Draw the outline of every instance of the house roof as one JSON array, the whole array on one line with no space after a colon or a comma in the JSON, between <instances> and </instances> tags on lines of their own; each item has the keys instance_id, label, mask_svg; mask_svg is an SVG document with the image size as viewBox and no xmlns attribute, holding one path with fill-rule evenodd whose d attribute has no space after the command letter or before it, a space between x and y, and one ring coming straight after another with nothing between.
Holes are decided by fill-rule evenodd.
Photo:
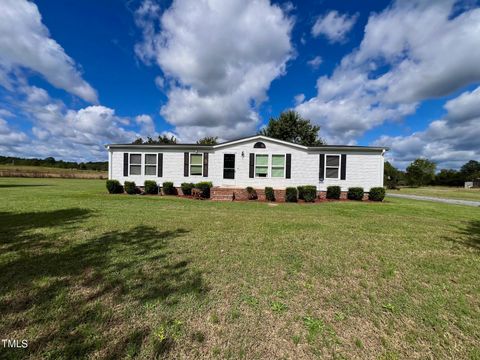
<instances>
[{"instance_id":1,"label":"house roof","mask_svg":"<svg viewBox=\"0 0 480 360\"><path fill-rule=\"evenodd\" d=\"M348 150L381 151L388 151L389 147L383 147L340 145L323 145L310 147L261 135L254 135L224 142L216 145L205 145L188 143L170 144L157 144L153 145L145 144L107 144L106 149L115 148L138 148L161 149L185 148L208 149L212 149L212 150L253 140L266 140L288 146L301 149L307 151L336 150Z\"/></svg>"}]
</instances>

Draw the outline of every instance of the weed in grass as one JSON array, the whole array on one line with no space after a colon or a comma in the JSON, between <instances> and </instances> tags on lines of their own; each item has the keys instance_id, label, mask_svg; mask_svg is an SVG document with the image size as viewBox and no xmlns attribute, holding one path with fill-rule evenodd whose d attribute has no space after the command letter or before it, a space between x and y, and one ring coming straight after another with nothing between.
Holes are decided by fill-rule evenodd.
<instances>
[{"instance_id":1,"label":"weed in grass","mask_svg":"<svg viewBox=\"0 0 480 360\"><path fill-rule=\"evenodd\" d=\"M218 324L220 323L220 319L217 313L216 314L215 312L210 315L210 321L214 324Z\"/></svg>"},{"instance_id":2,"label":"weed in grass","mask_svg":"<svg viewBox=\"0 0 480 360\"><path fill-rule=\"evenodd\" d=\"M324 332L325 328L325 324L323 320L311 317L312 316L306 316L303 318L303 322L307 330L307 339L310 343L311 342Z\"/></svg>"},{"instance_id":3,"label":"weed in grass","mask_svg":"<svg viewBox=\"0 0 480 360\"><path fill-rule=\"evenodd\" d=\"M248 305L255 308L258 307L259 303L259 301L256 297L249 295L243 295L241 298L242 301Z\"/></svg>"},{"instance_id":4,"label":"weed in grass","mask_svg":"<svg viewBox=\"0 0 480 360\"><path fill-rule=\"evenodd\" d=\"M232 320L236 320L240 318L241 314L240 310L236 307L233 307L230 311L229 318Z\"/></svg>"},{"instance_id":5,"label":"weed in grass","mask_svg":"<svg viewBox=\"0 0 480 360\"><path fill-rule=\"evenodd\" d=\"M345 313L341 312L336 312L334 315L334 319L337 321L341 321L345 320L347 316L346 315Z\"/></svg>"},{"instance_id":6,"label":"weed in grass","mask_svg":"<svg viewBox=\"0 0 480 360\"><path fill-rule=\"evenodd\" d=\"M280 313L286 311L288 308L289 307L285 304L281 302L277 301L272 301L271 304L271 309L273 312Z\"/></svg>"},{"instance_id":7,"label":"weed in grass","mask_svg":"<svg viewBox=\"0 0 480 360\"><path fill-rule=\"evenodd\" d=\"M219 356L221 353L221 349L218 347L216 346L212 348L212 354L215 356Z\"/></svg>"},{"instance_id":8,"label":"weed in grass","mask_svg":"<svg viewBox=\"0 0 480 360\"><path fill-rule=\"evenodd\" d=\"M301 336L299 335L293 335L292 338L293 343L296 345L298 345L299 344L301 340Z\"/></svg>"},{"instance_id":9,"label":"weed in grass","mask_svg":"<svg viewBox=\"0 0 480 360\"><path fill-rule=\"evenodd\" d=\"M360 339L356 338L354 342L356 347L360 349L363 349L364 347L363 343Z\"/></svg>"},{"instance_id":10,"label":"weed in grass","mask_svg":"<svg viewBox=\"0 0 480 360\"><path fill-rule=\"evenodd\" d=\"M203 332L196 330L198 331L194 331L191 335L192 340L197 341L195 342L203 343L205 340L205 334Z\"/></svg>"},{"instance_id":11,"label":"weed in grass","mask_svg":"<svg viewBox=\"0 0 480 360\"><path fill-rule=\"evenodd\" d=\"M395 307L394 305L390 303L385 303L387 304L383 304L382 307L385 310L392 313L395 312Z\"/></svg>"}]
</instances>

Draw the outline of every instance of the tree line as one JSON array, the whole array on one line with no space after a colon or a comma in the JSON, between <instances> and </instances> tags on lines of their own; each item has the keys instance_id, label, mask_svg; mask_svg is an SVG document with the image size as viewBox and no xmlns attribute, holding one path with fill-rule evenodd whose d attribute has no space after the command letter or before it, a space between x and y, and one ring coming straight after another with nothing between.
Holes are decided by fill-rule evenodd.
<instances>
[{"instance_id":1,"label":"tree line","mask_svg":"<svg viewBox=\"0 0 480 360\"><path fill-rule=\"evenodd\" d=\"M44 159L32 158L8 157L4 156L0 156L0 164L5 165L30 166L40 166L67 169L91 170L102 171L108 171L108 162L73 162L69 161L57 160L52 157L48 157Z\"/></svg>"},{"instance_id":2,"label":"tree line","mask_svg":"<svg viewBox=\"0 0 480 360\"><path fill-rule=\"evenodd\" d=\"M432 161L424 158L420 158L415 160L403 171L396 168L386 160L384 170L384 183L388 188L393 189L399 186L421 186L430 185L453 186L463 186L466 181L472 181L480 178L480 162L473 160L466 162L459 170L449 169L442 169L436 174L436 164Z\"/></svg>"}]
</instances>

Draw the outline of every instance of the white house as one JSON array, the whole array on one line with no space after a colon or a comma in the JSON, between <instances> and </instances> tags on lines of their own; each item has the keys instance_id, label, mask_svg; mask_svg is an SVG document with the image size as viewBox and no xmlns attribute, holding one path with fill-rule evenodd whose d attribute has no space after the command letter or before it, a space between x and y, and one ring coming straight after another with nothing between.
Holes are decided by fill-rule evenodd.
<instances>
[{"instance_id":1,"label":"white house","mask_svg":"<svg viewBox=\"0 0 480 360\"><path fill-rule=\"evenodd\" d=\"M350 187L363 187L367 193L371 187L383 186L384 154L388 149L383 147L349 146L326 145L313 147L304 146L263 136L258 135L214 145L183 144L161 145L107 144L109 159L109 178L121 181L133 181L138 185L142 186L145 180L153 180L160 184L165 181L172 181L177 188L184 182L196 183L202 181L211 181L216 188L243 189L248 186L258 189L263 189L267 186L280 190L290 186L315 185L319 192L324 192L331 185L339 185L344 192Z\"/></svg>"}]
</instances>

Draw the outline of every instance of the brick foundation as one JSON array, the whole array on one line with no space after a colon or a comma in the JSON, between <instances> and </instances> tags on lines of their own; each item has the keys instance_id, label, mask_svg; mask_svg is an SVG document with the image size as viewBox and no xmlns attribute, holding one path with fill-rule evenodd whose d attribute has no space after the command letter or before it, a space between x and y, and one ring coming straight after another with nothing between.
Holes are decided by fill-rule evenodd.
<instances>
[{"instance_id":1,"label":"brick foundation","mask_svg":"<svg viewBox=\"0 0 480 360\"><path fill-rule=\"evenodd\" d=\"M248 201L248 191L244 188L229 188L213 187L211 190L211 199L219 201L231 201L235 200L242 201ZM274 190L275 199L279 202L285 202L285 190ZM258 200L262 201L266 201L265 194L265 189L255 189L257 194Z\"/></svg>"}]
</instances>

